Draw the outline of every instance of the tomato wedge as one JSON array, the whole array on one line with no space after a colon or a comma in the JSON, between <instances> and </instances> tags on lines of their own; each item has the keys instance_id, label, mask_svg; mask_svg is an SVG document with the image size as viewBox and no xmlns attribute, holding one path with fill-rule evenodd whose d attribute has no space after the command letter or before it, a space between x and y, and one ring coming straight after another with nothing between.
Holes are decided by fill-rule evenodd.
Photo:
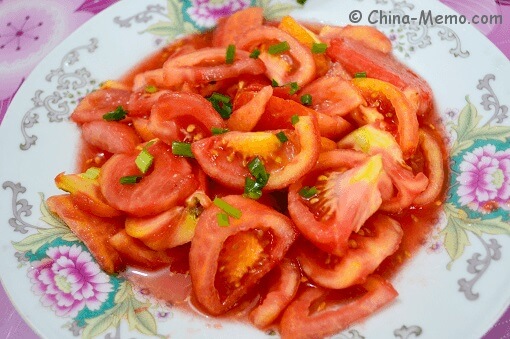
<instances>
[{"instance_id":1,"label":"tomato wedge","mask_svg":"<svg viewBox=\"0 0 510 339\"><path fill-rule=\"evenodd\" d=\"M130 154L118 154L111 157L103 166L99 178L102 194L111 206L134 216L145 216L158 214L171 208L184 201L190 194L194 192L198 185L191 166L186 159L174 156L168 146L161 142L157 142L148 148L148 152L154 157L152 169L144 175L137 184L120 184L120 178L127 176L137 176L142 174L134 162L140 150Z\"/></svg>"},{"instance_id":2,"label":"tomato wedge","mask_svg":"<svg viewBox=\"0 0 510 339\"><path fill-rule=\"evenodd\" d=\"M273 93L273 88L270 86L265 86L258 92L254 93L253 97L246 103L234 111L228 120L227 124L230 130L243 131L251 131L256 125L265 110L266 105Z\"/></svg>"},{"instance_id":3,"label":"tomato wedge","mask_svg":"<svg viewBox=\"0 0 510 339\"><path fill-rule=\"evenodd\" d=\"M367 158L363 153L341 150L334 150L329 152L322 153L314 170L303 178L290 186L288 196L288 204L289 214L304 237L326 252L340 256L344 255L348 249L348 240L352 232L357 232L367 219L379 209L382 199L379 187L383 172L381 156ZM315 192L309 195L303 193L306 187L313 187Z\"/></svg>"},{"instance_id":4,"label":"tomato wedge","mask_svg":"<svg viewBox=\"0 0 510 339\"><path fill-rule=\"evenodd\" d=\"M71 120L77 123L82 123L99 120L103 121L103 115L115 110L118 106L127 107L131 93L130 91L122 89L110 88L105 89L100 89L89 94L81 101L71 115Z\"/></svg>"},{"instance_id":5,"label":"tomato wedge","mask_svg":"<svg viewBox=\"0 0 510 339\"><path fill-rule=\"evenodd\" d=\"M91 121L93 122L84 123L82 127L82 136L86 142L100 149L114 154L119 153L131 153L134 149L141 141L135 130L131 127L123 123L111 121Z\"/></svg>"},{"instance_id":6,"label":"tomato wedge","mask_svg":"<svg viewBox=\"0 0 510 339\"><path fill-rule=\"evenodd\" d=\"M324 39L329 42L331 39L338 38L347 38L361 42L367 47L381 52L385 54L389 54L393 47L391 42L388 37L374 27L358 25L354 26L348 25L344 27L326 26L322 28L319 34L320 38Z\"/></svg>"},{"instance_id":7,"label":"tomato wedge","mask_svg":"<svg viewBox=\"0 0 510 339\"><path fill-rule=\"evenodd\" d=\"M316 72L316 67L314 59L310 49L304 46L296 39L289 34L275 27L263 26L249 31L240 39L237 45L241 50L251 51L256 48L261 48L259 59L263 61L266 67L266 74L270 79L274 79L281 85L295 82L302 87L314 79ZM276 43L287 42L290 48L288 52L282 53L278 55L272 55L267 52L268 44Z\"/></svg>"},{"instance_id":8,"label":"tomato wedge","mask_svg":"<svg viewBox=\"0 0 510 339\"><path fill-rule=\"evenodd\" d=\"M214 32L212 42L213 46L220 47L225 47L230 44L234 44L247 32L255 28L262 26L264 20L263 13L263 8L259 7L250 7L234 13L227 18L221 18Z\"/></svg>"},{"instance_id":9,"label":"tomato wedge","mask_svg":"<svg viewBox=\"0 0 510 339\"><path fill-rule=\"evenodd\" d=\"M349 239L349 248L343 257L339 257L323 252L322 253L313 245L304 243L300 246L296 246L298 253L298 260L305 274L316 283L323 287L334 289L341 289L349 287L356 284L360 284L364 282L369 274L372 274L385 258L394 253L398 248L403 236L403 231L398 222L391 218L381 214L377 214L366 222L358 233L353 233Z\"/></svg>"},{"instance_id":10,"label":"tomato wedge","mask_svg":"<svg viewBox=\"0 0 510 339\"><path fill-rule=\"evenodd\" d=\"M294 126L294 130L258 132L230 132L201 140L193 143L192 148L193 153L206 174L226 186L243 190L245 183L245 178L250 175L247 165L254 157L259 157L264 163L265 169L270 175L265 189L270 190L280 189L286 187L297 180L314 166L321 147L319 134L313 118L308 116L302 116ZM279 132L283 132L289 140L283 143L275 136Z\"/></svg>"},{"instance_id":11,"label":"tomato wedge","mask_svg":"<svg viewBox=\"0 0 510 339\"><path fill-rule=\"evenodd\" d=\"M190 254L190 273L193 285L193 291L199 303L211 314L218 315L226 312L267 274L276 265L281 261L296 237L292 222L285 216L268 207L250 199L239 196L227 196L222 198L224 202L237 209L242 213L239 219L230 216L230 225L226 227L220 227L218 223L218 214L224 212L214 204L204 210L199 219L191 245Z\"/></svg>"},{"instance_id":12,"label":"tomato wedge","mask_svg":"<svg viewBox=\"0 0 510 339\"><path fill-rule=\"evenodd\" d=\"M189 142L196 141L211 135L211 130L213 127L226 128L226 124L219 114L206 99L197 94L190 93L168 92L161 96L153 107L150 115L148 128L154 135L170 146L173 141L182 141Z\"/></svg>"},{"instance_id":13,"label":"tomato wedge","mask_svg":"<svg viewBox=\"0 0 510 339\"><path fill-rule=\"evenodd\" d=\"M327 297L328 292L320 288L315 288L309 287L288 306L281 319L280 328L282 339L309 339L326 337L342 331L352 324L357 322L363 319L382 308L396 298L398 294L390 283L377 276L369 276L364 284L359 287L366 291L360 298L353 301L348 299L347 303L337 307L334 304L331 309L319 310L310 314L310 307L313 305L325 305L319 302Z\"/></svg>"}]
</instances>

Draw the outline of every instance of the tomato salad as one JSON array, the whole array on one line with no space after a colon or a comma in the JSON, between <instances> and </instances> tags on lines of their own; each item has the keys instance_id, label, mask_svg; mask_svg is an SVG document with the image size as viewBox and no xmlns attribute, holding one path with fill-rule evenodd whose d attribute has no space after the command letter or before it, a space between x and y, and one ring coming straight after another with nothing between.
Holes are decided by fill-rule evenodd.
<instances>
[{"instance_id":1,"label":"tomato salad","mask_svg":"<svg viewBox=\"0 0 510 339\"><path fill-rule=\"evenodd\" d=\"M107 81L81 101L70 118L80 127L83 145L80 157L80 174L59 174L54 181L66 194L47 198L48 209L59 216L86 245L104 271L113 275L129 268L183 273L192 282L191 301L196 309L214 316L245 314L248 321L262 329L277 328L284 338L315 338L335 334L392 303L399 295L390 282L393 272L423 243L444 196L446 154L440 133L433 124L432 92L425 81L391 56L391 42L375 28L364 26L303 25L287 15L279 22L265 22L260 8L249 8L222 19L214 31L183 38L141 63L123 79Z\"/></svg>"}]
</instances>

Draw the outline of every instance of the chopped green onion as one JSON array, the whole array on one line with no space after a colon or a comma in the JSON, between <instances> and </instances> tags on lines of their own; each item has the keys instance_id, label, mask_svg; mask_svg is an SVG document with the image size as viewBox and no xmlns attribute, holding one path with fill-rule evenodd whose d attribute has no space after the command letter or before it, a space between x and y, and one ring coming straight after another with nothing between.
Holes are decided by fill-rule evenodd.
<instances>
[{"instance_id":1,"label":"chopped green onion","mask_svg":"<svg viewBox=\"0 0 510 339\"><path fill-rule=\"evenodd\" d=\"M229 220L229 216L225 213L221 212L217 214L217 221L219 226L222 227L228 227L230 224Z\"/></svg>"},{"instance_id":2,"label":"chopped green onion","mask_svg":"<svg viewBox=\"0 0 510 339\"><path fill-rule=\"evenodd\" d=\"M297 0L297 3L301 5L304 5L305 4L307 0Z\"/></svg>"},{"instance_id":3,"label":"chopped green onion","mask_svg":"<svg viewBox=\"0 0 510 339\"><path fill-rule=\"evenodd\" d=\"M214 204L224 212L233 217L239 220L242 214L240 210L229 204L225 201L217 197L216 196L214 200L213 201Z\"/></svg>"},{"instance_id":4,"label":"chopped green onion","mask_svg":"<svg viewBox=\"0 0 510 339\"><path fill-rule=\"evenodd\" d=\"M154 93L158 91L158 88L157 87L152 85L149 85L145 87L145 92L148 93Z\"/></svg>"},{"instance_id":5,"label":"chopped green onion","mask_svg":"<svg viewBox=\"0 0 510 339\"><path fill-rule=\"evenodd\" d=\"M313 43L312 48L312 53L317 54L322 54L326 52L327 48L327 44L325 43Z\"/></svg>"},{"instance_id":6,"label":"chopped green onion","mask_svg":"<svg viewBox=\"0 0 510 339\"><path fill-rule=\"evenodd\" d=\"M226 64L232 64L234 61L236 49L235 45L231 44L227 47L226 54Z\"/></svg>"},{"instance_id":7,"label":"chopped green onion","mask_svg":"<svg viewBox=\"0 0 510 339\"><path fill-rule=\"evenodd\" d=\"M301 96L300 100L303 105L305 105L310 106L312 103L312 96L309 94L305 94Z\"/></svg>"},{"instance_id":8,"label":"chopped green onion","mask_svg":"<svg viewBox=\"0 0 510 339\"><path fill-rule=\"evenodd\" d=\"M298 84L296 83L298 82L292 82L289 84L290 88L289 94L292 95L296 93L300 89Z\"/></svg>"},{"instance_id":9,"label":"chopped green onion","mask_svg":"<svg viewBox=\"0 0 510 339\"><path fill-rule=\"evenodd\" d=\"M125 176L120 178L120 184L126 185L131 184L135 184L139 182L142 178L142 176L137 175L133 175L131 176Z\"/></svg>"},{"instance_id":10,"label":"chopped green onion","mask_svg":"<svg viewBox=\"0 0 510 339\"><path fill-rule=\"evenodd\" d=\"M271 86L274 87L279 87L279 86L278 82L274 79L272 79L271 82Z\"/></svg>"},{"instance_id":11,"label":"chopped green onion","mask_svg":"<svg viewBox=\"0 0 510 339\"><path fill-rule=\"evenodd\" d=\"M262 196L262 188L263 188L261 184L249 177L245 177L245 183L244 194L245 196L252 199L257 200Z\"/></svg>"},{"instance_id":12,"label":"chopped green onion","mask_svg":"<svg viewBox=\"0 0 510 339\"><path fill-rule=\"evenodd\" d=\"M126 116L128 113L122 106L118 106L115 110L107 113L103 115L103 119L107 121L116 121L123 120Z\"/></svg>"},{"instance_id":13,"label":"chopped green onion","mask_svg":"<svg viewBox=\"0 0 510 339\"><path fill-rule=\"evenodd\" d=\"M257 59L259 56L261 52L259 49L254 49L249 56L250 58Z\"/></svg>"},{"instance_id":14,"label":"chopped green onion","mask_svg":"<svg viewBox=\"0 0 510 339\"><path fill-rule=\"evenodd\" d=\"M215 135L223 134L229 132L229 129L225 128L213 127L211 128L211 132L214 136Z\"/></svg>"},{"instance_id":15,"label":"chopped green onion","mask_svg":"<svg viewBox=\"0 0 510 339\"><path fill-rule=\"evenodd\" d=\"M359 72L357 73L356 73L354 77L357 78L366 78L367 76L366 72Z\"/></svg>"},{"instance_id":16,"label":"chopped green onion","mask_svg":"<svg viewBox=\"0 0 510 339\"><path fill-rule=\"evenodd\" d=\"M262 162L259 157L255 157L253 160L248 163L248 169L250 172L255 178L258 183L264 186L267 184L269 178L269 174L266 170Z\"/></svg>"},{"instance_id":17,"label":"chopped green onion","mask_svg":"<svg viewBox=\"0 0 510 339\"><path fill-rule=\"evenodd\" d=\"M281 131L277 133L276 136L280 141L282 143L286 143L284 142L288 141L288 138L283 131Z\"/></svg>"},{"instance_id":18,"label":"chopped green onion","mask_svg":"<svg viewBox=\"0 0 510 339\"><path fill-rule=\"evenodd\" d=\"M310 187L308 186L304 186L299 192L299 193L302 197L307 199L311 198L316 195L317 195L318 191L316 187L314 186Z\"/></svg>"},{"instance_id":19,"label":"chopped green onion","mask_svg":"<svg viewBox=\"0 0 510 339\"><path fill-rule=\"evenodd\" d=\"M280 54L290 50L290 46L287 41L284 41L277 44L269 46L268 51L269 54L274 55Z\"/></svg>"},{"instance_id":20,"label":"chopped green onion","mask_svg":"<svg viewBox=\"0 0 510 339\"><path fill-rule=\"evenodd\" d=\"M172 142L172 152L174 155L186 157L194 158L194 156L191 149L191 144L182 142L181 142L176 141Z\"/></svg>"},{"instance_id":21,"label":"chopped green onion","mask_svg":"<svg viewBox=\"0 0 510 339\"><path fill-rule=\"evenodd\" d=\"M296 114L291 117L291 121L292 125L294 125L299 122L299 116Z\"/></svg>"},{"instance_id":22,"label":"chopped green onion","mask_svg":"<svg viewBox=\"0 0 510 339\"><path fill-rule=\"evenodd\" d=\"M81 174L82 177L89 179L94 180L98 178L100 173L100 169L96 167L91 167L87 169L86 172Z\"/></svg>"},{"instance_id":23,"label":"chopped green onion","mask_svg":"<svg viewBox=\"0 0 510 339\"><path fill-rule=\"evenodd\" d=\"M145 174L149 169L152 165L154 159L153 155L149 153L149 152L145 147L138 155L135 160L135 163L140 171Z\"/></svg>"},{"instance_id":24,"label":"chopped green onion","mask_svg":"<svg viewBox=\"0 0 510 339\"><path fill-rule=\"evenodd\" d=\"M223 119L228 119L230 116L232 112L232 105L230 101L230 97L215 92L206 100L210 101L213 107L220 115Z\"/></svg>"}]
</instances>

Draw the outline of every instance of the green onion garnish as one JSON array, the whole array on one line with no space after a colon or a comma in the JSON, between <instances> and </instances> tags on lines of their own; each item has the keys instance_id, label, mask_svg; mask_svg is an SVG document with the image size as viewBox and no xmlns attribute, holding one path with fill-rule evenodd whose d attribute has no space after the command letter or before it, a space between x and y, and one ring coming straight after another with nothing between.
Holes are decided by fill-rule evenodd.
<instances>
[{"instance_id":1,"label":"green onion garnish","mask_svg":"<svg viewBox=\"0 0 510 339\"><path fill-rule=\"evenodd\" d=\"M259 49L254 49L249 56L250 58L257 59L259 56L261 52Z\"/></svg>"},{"instance_id":2,"label":"green onion garnish","mask_svg":"<svg viewBox=\"0 0 510 339\"><path fill-rule=\"evenodd\" d=\"M118 106L115 110L107 113L103 115L103 119L107 121L116 121L123 120L126 116L128 113L122 106Z\"/></svg>"},{"instance_id":3,"label":"green onion garnish","mask_svg":"<svg viewBox=\"0 0 510 339\"><path fill-rule=\"evenodd\" d=\"M273 45L271 45L268 49L268 53L272 55L280 54L289 50L290 50L290 46L287 41L284 41L277 44Z\"/></svg>"},{"instance_id":4,"label":"green onion garnish","mask_svg":"<svg viewBox=\"0 0 510 339\"><path fill-rule=\"evenodd\" d=\"M139 182L142 178L142 176L137 175L133 175L131 176L125 176L120 178L120 184L127 185L131 184L135 184Z\"/></svg>"},{"instance_id":5,"label":"green onion garnish","mask_svg":"<svg viewBox=\"0 0 510 339\"><path fill-rule=\"evenodd\" d=\"M274 87L279 87L279 83L274 79L272 79L271 82L271 86Z\"/></svg>"},{"instance_id":6,"label":"green onion garnish","mask_svg":"<svg viewBox=\"0 0 510 339\"><path fill-rule=\"evenodd\" d=\"M153 155L149 153L145 146L142 150L138 155L135 160L135 163L140 171L145 174L149 169L152 165L154 159Z\"/></svg>"},{"instance_id":7,"label":"green onion garnish","mask_svg":"<svg viewBox=\"0 0 510 339\"><path fill-rule=\"evenodd\" d=\"M294 125L299 122L299 116L296 114L291 117L291 121L292 125Z\"/></svg>"},{"instance_id":8,"label":"green onion garnish","mask_svg":"<svg viewBox=\"0 0 510 339\"><path fill-rule=\"evenodd\" d=\"M301 96L300 100L303 105L305 105L310 106L312 103L312 96L309 94L305 94Z\"/></svg>"},{"instance_id":9,"label":"green onion garnish","mask_svg":"<svg viewBox=\"0 0 510 339\"><path fill-rule=\"evenodd\" d=\"M172 141L172 152L174 155L186 157L194 158L194 156L191 149L191 144L183 142L174 141L173 143Z\"/></svg>"},{"instance_id":10,"label":"green onion garnish","mask_svg":"<svg viewBox=\"0 0 510 339\"><path fill-rule=\"evenodd\" d=\"M214 204L224 212L229 215L237 219L240 219L242 213L241 211L220 198L216 197L213 201Z\"/></svg>"},{"instance_id":11,"label":"green onion garnish","mask_svg":"<svg viewBox=\"0 0 510 339\"><path fill-rule=\"evenodd\" d=\"M145 92L148 93L154 93L158 91L158 88L157 87L152 85L149 85L145 87Z\"/></svg>"},{"instance_id":12,"label":"green onion garnish","mask_svg":"<svg viewBox=\"0 0 510 339\"><path fill-rule=\"evenodd\" d=\"M356 73L354 77L357 78L366 78L367 76L366 72L359 72L357 73Z\"/></svg>"},{"instance_id":13,"label":"green onion garnish","mask_svg":"<svg viewBox=\"0 0 510 339\"><path fill-rule=\"evenodd\" d=\"M248 169L253 176L255 177L256 181L264 186L267 184L269 178L269 174L266 170L262 162L259 157L255 157L253 160L248 163Z\"/></svg>"},{"instance_id":14,"label":"green onion garnish","mask_svg":"<svg viewBox=\"0 0 510 339\"><path fill-rule=\"evenodd\" d=\"M230 116L232 112L232 105L230 101L230 97L215 92L206 100L210 101L213 107L220 115L223 119L228 119Z\"/></svg>"},{"instance_id":15,"label":"green onion garnish","mask_svg":"<svg viewBox=\"0 0 510 339\"><path fill-rule=\"evenodd\" d=\"M245 177L245 183L244 194L245 196L252 199L257 200L262 196L262 185L260 184L255 180L249 177Z\"/></svg>"},{"instance_id":16,"label":"green onion garnish","mask_svg":"<svg viewBox=\"0 0 510 339\"><path fill-rule=\"evenodd\" d=\"M236 49L235 45L231 44L227 47L226 54L226 64L232 64L234 61Z\"/></svg>"},{"instance_id":17,"label":"green onion garnish","mask_svg":"<svg viewBox=\"0 0 510 339\"><path fill-rule=\"evenodd\" d=\"M98 178L100 173L100 169L96 167L90 167L84 172L86 173L82 173L81 176L88 179L94 180Z\"/></svg>"},{"instance_id":18,"label":"green onion garnish","mask_svg":"<svg viewBox=\"0 0 510 339\"><path fill-rule=\"evenodd\" d=\"M299 193L303 198L307 199L311 198L317 194L318 192L317 188L314 186L308 187L310 186L304 186L299 192Z\"/></svg>"},{"instance_id":19,"label":"green onion garnish","mask_svg":"<svg viewBox=\"0 0 510 339\"><path fill-rule=\"evenodd\" d=\"M321 54L325 53L325 52L327 48L327 44L325 43L313 43L312 48L312 53L317 54Z\"/></svg>"},{"instance_id":20,"label":"green onion garnish","mask_svg":"<svg viewBox=\"0 0 510 339\"><path fill-rule=\"evenodd\" d=\"M296 83L298 82L292 82L289 84L290 88L289 94L292 95L296 93L300 89L298 84Z\"/></svg>"},{"instance_id":21,"label":"green onion garnish","mask_svg":"<svg viewBox=\"0 0 510 339\"><path fill-rule=\"evenodd\" d=\"M223 134L229 132L229 129L225 128L213 127L211 128L211 132L214 136L215 135Z\"/></svg>"},{"instance_id":22,"label":"green onion garnish","mask_svg":"<svg viewBox=\"0 0 510 339\"><path fill-rule=\"evenodd\" d=\"M280 141L282 143L286 143L284 142L288 141L288 138L283 131L281 131L277 133L276 136Z\"/></svg>"},{"instance_id":23,"label":"green onion garnish","mask_svg":"<svg viewBox=\"0 0 510 339\"><path fill-rule=\"evenodd\" d=\"M230 224L229 220L229 216L225 213L221 212L217 214L217 221L219 226L222 227L228 227Z\"/></svg>"},{"instance_id":24,"label":"green onion garnish","mask_svg":"<svg viewBox=\"0 0 510 339\"><path fill-rule=\"evenodd\" d=\"M307 0L297 0L297 3L301 5L304 5L305 4Z\"/></svg>"}]
</instances>

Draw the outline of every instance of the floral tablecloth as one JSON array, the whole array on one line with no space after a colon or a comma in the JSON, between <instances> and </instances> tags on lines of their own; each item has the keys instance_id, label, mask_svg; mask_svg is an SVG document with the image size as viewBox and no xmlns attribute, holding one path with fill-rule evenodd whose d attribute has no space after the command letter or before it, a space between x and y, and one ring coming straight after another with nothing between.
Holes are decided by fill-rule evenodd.
<instances>
[{"instance_id":1,"label":"floral tablecloth","mask_svg":"<svg viewBox=\"0 0 510 339\"><path fill-rule=\"evenodd\" d=\"M60 42L83 23L118 0L47 0L43 1L23 0L0 0L0 125L14 95L27 76L38 63ZM477 14L503 14L503 24L497 25L478 25L477 28L489 38L510 59L510 0L442 0L442 2L461 13L470 16ZM0 285L0 336L4 338L37 338L37 336L23 320L14 308L2 287ZM483 339L504 338L510 338L510 307L487 334Z\"/></svg>"}]
</instances>

